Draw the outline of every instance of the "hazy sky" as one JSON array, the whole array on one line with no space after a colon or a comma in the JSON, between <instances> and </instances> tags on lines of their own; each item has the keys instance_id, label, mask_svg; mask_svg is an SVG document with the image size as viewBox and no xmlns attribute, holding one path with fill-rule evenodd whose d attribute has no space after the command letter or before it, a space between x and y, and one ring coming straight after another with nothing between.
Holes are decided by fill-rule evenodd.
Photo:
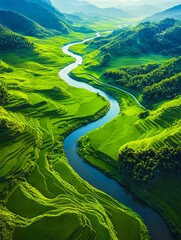
<instances>
[{"instance_id":1,"label":"hazy sky","mask_svg":"<svg viewBox=\"0 0 181 240\"><path fill-rule=\"evenodd\" d=\"M180 3L181 5L181 0L149 0L86 0L89 2L103 7L112 6L131 5L138 5L145 4L154 5L159 6L157 5L163 4L165 6L172 6Z\"/></svg>"}]
</instances>

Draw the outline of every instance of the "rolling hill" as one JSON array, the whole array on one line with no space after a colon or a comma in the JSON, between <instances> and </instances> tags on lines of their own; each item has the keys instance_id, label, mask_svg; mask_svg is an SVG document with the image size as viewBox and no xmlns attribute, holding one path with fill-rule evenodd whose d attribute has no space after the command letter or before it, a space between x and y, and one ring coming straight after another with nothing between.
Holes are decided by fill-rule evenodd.
<instances>
[{"instance_id":1,"label":"rolling hill","mask_svg":"<svg viewBox=\"0 0 181 240\"><path fill-rule=\"evenodd\" d=\"M24 35L38 37L42 37L49 36L53 34L51 31L44 28L35 22L22 15L15 12L3 10L0 10L0 24L4 25L4 26L13 31L21 34Z\"/></svg>"},{"instance_id":2,"label":"rolling hill","mask_svg":"<svg viewBox=\"0 0 181 240\"><path fill-rule=\"evenodd\" d=\"M143 21L160 21L166 18L174 18L180 20L181 20L181 4L178 5L173 7L161 12L155 14L149 17L144 19Z\"/></svg>"},{"instance_id":3,"label":"rolling hill","mask_svg":"<svg viewBox=\"0 0 181 240\"><path fill-rule=\"evenodd\" d=\"M0 49L1 51L5 50L16 49L29 48L33 47L32 43L31 43L24 37L20 35L15 33L1 25L0 26Z\"/></svg>"},{"instance_id":4,"label":"rolling hill","mask_svg":"<svg viewBox=\"0 0 181 240\"><path fill-rule=\"evenodd\" d=\"M36 22L43 27L49 29L53 29L65 34L69 32L70 29L64 18L63 14L62 14L51 5L47 4L43 1L42 0L38 0L35 2L23 0L19 0L17 4L17 0L11 0L7 1L5 0L1 0L0 3L0 7L1 9L14 11L23 15Z\"/></svg>"}]
</instances>

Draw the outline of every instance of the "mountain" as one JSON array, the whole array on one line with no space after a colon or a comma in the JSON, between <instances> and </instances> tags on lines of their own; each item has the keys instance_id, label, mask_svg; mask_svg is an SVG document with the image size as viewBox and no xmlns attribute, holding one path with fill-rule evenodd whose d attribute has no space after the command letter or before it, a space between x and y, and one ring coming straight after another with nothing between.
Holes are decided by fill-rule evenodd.
<instances>
[{"instance_id":1,"label":"mountain","mask_svg":"<svg viewBox=\"0 0 181 240\"><path fill-rule=\"evenodd\" d=\"M120 9L114 8L100 8L96 6L85 1L69 0L51 0L52 4L56 7L62 12L69 13L83 13L87 15L88 16L98 16L112 18L126 18L131 16L126 12Z\"/></svg>"},{"instance_id":2,"label":"mountain","mask_svg":"<svg viewBox=\"0 0 181 240\"><path fill-rule=\"evenodd\" d=\"M0 24L1 24L9 29L13 31L21 34L24 35L36 37L43 37L51 35L52 33L35 22L22 15L12 11L0 10Z\"/></svg>"},{"instance_id":3,"label":"mountain","mask_svg":"<svg viewBox=\"0 0 181 240\"><path fill-rule=\"evenodd\" d=\"M96 5L96 6L103 7L113 7L120 8L132 6L138 6L145 5L147 3L155 6L163 10L174 6L178 4L180 4L180 0L154 0L150 1L146 0L128 0L130 1L122 0L87 0L89 2Z\"/></svg>"},{"instance_id":4,"label":"mountain","mask_svg":"<svg viewBox=\"0 0 181 240\"><path fill-rule=\"evenodd\" d=\"M8 29L1 25L0 26L0 48L1 52L3 50L15 49L30 48L33 46L26 38Z\"/></svg>"},{"instance_id":5,"label":"mountain","mask_svg":"<svg viewBox=\"0 0 181 240\"><path fill-rule=\"evenodd\" d=\"M145 5L137 5L139 6L134 5L125 7L122 9L127 12L133 16L136 17L144 17L149 16L158 12L159 10L160 12L160 8L157 7L153 5L147 4L143 4Z\"/></svg>"},{"instance_id":6,"label":"mountain","mask_svg":"<svg viewBox=\"0 0 181 240\"><path fill-rule=\"evenodd\" d=\"M158 54L179 56L181 53L181 21L173 19L166 19L158 23L152 23L148 22L142 23L135 27L129 28L124 28L116 31L106 38L94 40L93 44L97 45L95 46L100 49L102 54L107 54L119 56L120 55L136 55L152 53Z\"/></svg>"},{"instance_id":7,"label":"mountain","mask_svg":"<svg viewBox=\"0 0 181 240\"><path fill-rule=\"evenodd\" d=\"M41 0L32 0L28 1L24 0L19 0L17 4L17 0L1 0L0 3L0 7L1 9L14 11L23 15L32 20L36 22L43 27L49 29L53 29L65 34L68 33L70 29L64 18L63 14L62 14L57 10L53 7L49 1Z\"/></svg>"},{"instance_id":8,"label":"mountain","mask_svg":"<svg viewBox=\"0 0 181 240\"><path fill-rule=\"evenodd\" d=\"M181 4L180 4L176 6L175 6L164 11L160 12L156 14L154 14L154 15L144 19L143 21L160 21L166 18L174 18L180 20L181 20Z\"/></svg>"}]
</instances>

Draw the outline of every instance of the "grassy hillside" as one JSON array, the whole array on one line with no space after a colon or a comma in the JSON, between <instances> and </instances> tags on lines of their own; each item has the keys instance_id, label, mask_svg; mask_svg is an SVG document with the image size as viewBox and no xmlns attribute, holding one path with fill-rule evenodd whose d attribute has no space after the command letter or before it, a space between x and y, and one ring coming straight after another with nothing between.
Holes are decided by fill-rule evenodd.
<instances>
[{"instance_id":1,"label":"grassy hillside","mask_svg":"<svg viewBox=\"0 0 181 240\"><path fill-rule=\"evenodd\" d=\"M31 48L33 47L33 44L26 38L20 35L15 33L1 25L0 26L0 50L14 49Z\"/></svg>"},{"instance_id":2,"label":"grassy hillside","mask_svg":"<svg viewBox=\"0 0 181 240\"><path fill-rule=\"evenodd\" d=\"M180 159L181 131L180 124L181 108L180 104L181 100L180 93L180 58L174 58L168 61L168 58L160 55L152 54L148 54L132 56L128 54L120 57L112 55L106 64L100 64L101 60L101 56L99 50L95 50L95 44L82 44L84 45L72 47L72 50L83 54L84 58L84 65L73 71L73 76L82 81L84 81L108 91L118 100L121 108L121 112L119 116L111 122L83 137L79 142L79 151L82 157L92 165L105 172L108 176L112 177L130 189L139 197L150 205L158 210L166 220L170 228L176 239L180 239L181 230L181 221L179 211L180 207L176 203L181 201L181 192L178 184L181 179L179 174L181 170ZM121 89L129 91L141 99L141 90L145 94L148 92L153 95L149 102L152 106L152 110L145 110L136 103L131 96L121 91ZM122 167L123 159L126 149L133 151L131 158L125 157L126 166ZM93 42L101 43L105 41L107 44L109 38L100 38ZM108 83L120 88L120 90L103 85ZM125 170L131 168L131 176ZM143 181L138 182L139 175ZM176 83L176 91L172 91ZM114 70L113 66L120 66ZM157 93L157 99L153 93ZM174 152L178 147L178 153ZM163 158L167 152L165 160ZM172 196L172 201L170 197L166 195ZM148 155L153 152L152 156ZM167 176L166 181L163 180Z\"/></svg>"},{"instance_id":3,"label":"grassy hillside","mask_svg":"<svg viewBox=\"0 0 181 240\"><path fill-rule=\"evenodd\" d=\"M49 31L38 24L27 18L15 12L9 11L0 10L0 24L15 32L19 33L23 35L38 37L42 37L49 36L53 34L53 32Z\"/></svg>"},{"instance_id":4,"label":"grassy hillside","mask_svg":"<svg viewBox=\"0 0 181 240\"><path fill-rule=\"evenodd\" d=\"M140 218L130 210L107 195L93 188L76 174L69 165L64 155L62 142L65 136L74 129L104 114L108 109L108 103L102 98L97 95L82 89L76 89L69 86L57 76L59 69L72 62L72 58L64 55L59 48L72 40L77 41L86 37L83 35L77 34L64 37L40 40L30 38L34 43L34 49L17 49L13 51L1 52L1 66L2 72L1 77L0 92L6 101L1 102L0 113L0 227L0 238L4 240L17 239L38 239L42 238L46 240L53 239L60 239L64 240L71 239L113 239L142 240L149 239L146 228Z\"/></svg>"}]
</instances>

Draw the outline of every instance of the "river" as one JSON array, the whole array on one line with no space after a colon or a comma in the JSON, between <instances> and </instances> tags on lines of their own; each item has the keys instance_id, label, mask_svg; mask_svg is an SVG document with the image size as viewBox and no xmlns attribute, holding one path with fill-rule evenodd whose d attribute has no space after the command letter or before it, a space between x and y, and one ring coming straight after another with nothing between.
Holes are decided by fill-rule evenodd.
<instances>
[{"instance_id":1,"label":"river","mask_svg":"<svg viewBox=\"0 0 181 240\"><path fill-rule=\"evenodd\" d=\"M149 231L152 240L174 240L165 221L161 217L156 211L148 207L144 204L131 193L112 179L107 177L103 173L86 163L78 154L78 148L77 143L78 139L86 134L91 131L102 126L110 121L116 117L120 112L120 108L118 102L110 95L85 83L75 80L68 75L71 71L79 66L83 62L82 57L69 51L69 48L72 46L83 43L90 40L90 38L81 42L68 44L62 48L63 52L68 55L73 57L75 59L75 63L73 63L60 70L59 75L61 79L62 79L71 86L78 88L83 88L95 93L98 93L109 101L110 105L110 109L106 115L100 119L96 121L86 125L76 130L66 137L64 141L64 147L65 153L69 163L72 167L82 178L88 182L93 186L98 189L103 191L111 196L120 202L124 204L132 209L141 216L145 223ZM138 102L136 98L132 97ZM131 95L130 93L127 94Z\"/></svg>"}]
</instances>

